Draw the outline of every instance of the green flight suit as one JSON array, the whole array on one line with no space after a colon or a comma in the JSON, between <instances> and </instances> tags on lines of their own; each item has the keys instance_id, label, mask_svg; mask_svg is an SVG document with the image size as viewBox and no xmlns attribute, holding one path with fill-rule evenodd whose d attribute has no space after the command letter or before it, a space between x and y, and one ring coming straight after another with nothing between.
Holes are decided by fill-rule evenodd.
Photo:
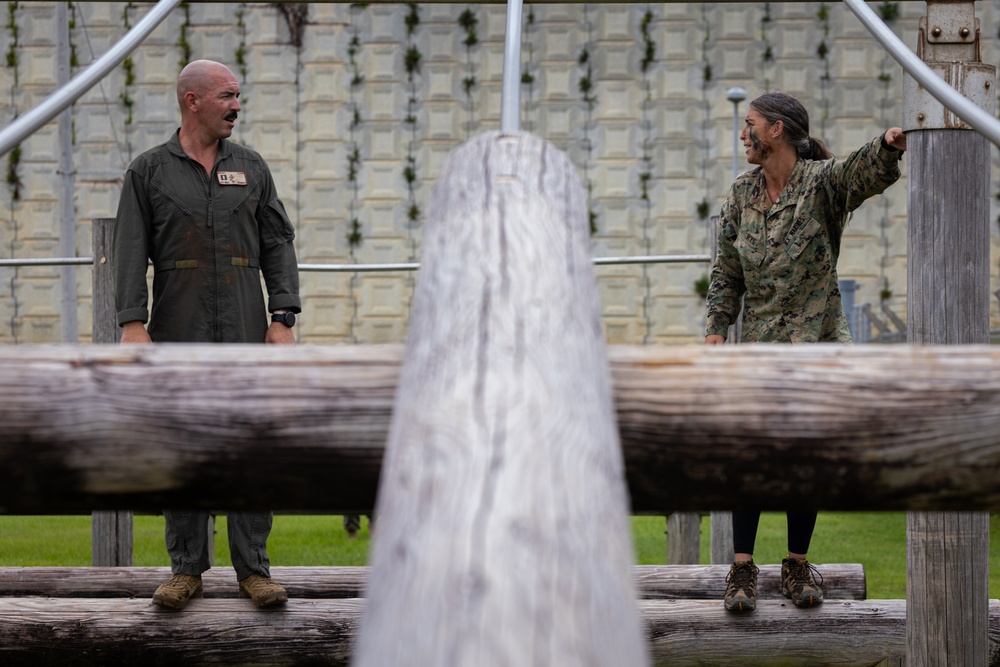
<instances>
[{"instance_id":1,"label":"green flight suit","mask_svg":"<svg viewBox=\"0 0 1000 667\"><path fill-rule=\"evenodd\" d=\"M293 230L266 163L257 152L222 139L212 174L184 153L176 132L169 141L138 156L126 171L113 233L112 265L118 325L134 321L144 322L153 342L263 343L269 325L261 284L262 275L269 297L268 310L301 311ZM208 511L164 511L166 544L173 574L201 575L209 566ZM239 581L255 573L270 576L266 544L273 520L271 512L228 512L228 531L231 559ZM153 293L151 317L148 308L147 268L153 262Z\"/></svg>"},{"instance_id":2,"label":"green flight suit","mask_svg":"<svg viewBox=\"0 0 1000 667\"><path fill-rule=\"evenodd\" d=\"M153 342L192 342L263 343L268 323L260 281L263 274L269 298L267 310L301 311L293 230L265 161L254 151L222 139L211 177L202 166L183 152L176 132L169 141L138 156L126 172L113 233L113 267L118 325L133 321L145 322ZM151 317L149 312L146 276L150 259L154 267Z\"/></svg>"}]
</instances>

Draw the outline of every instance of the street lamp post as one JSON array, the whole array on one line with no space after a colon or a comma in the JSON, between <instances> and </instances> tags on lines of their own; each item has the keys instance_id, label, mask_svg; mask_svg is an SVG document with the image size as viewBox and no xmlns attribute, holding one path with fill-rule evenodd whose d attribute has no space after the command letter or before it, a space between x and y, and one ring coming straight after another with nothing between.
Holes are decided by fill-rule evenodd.
<instances>
[{"instance_id":1,"label":"street lamp post","mask_svg":"<svg viewBox=\"0 0 1000 667\"><path fill-rule=\"evenodd\" d=\"M741 87L733 87L727 90L726 97L734 105L733 132L733 180L737 178L740 172L739 138L740 130L739 103L748 97L746 91Z\"/></svg>"}]
</instances>

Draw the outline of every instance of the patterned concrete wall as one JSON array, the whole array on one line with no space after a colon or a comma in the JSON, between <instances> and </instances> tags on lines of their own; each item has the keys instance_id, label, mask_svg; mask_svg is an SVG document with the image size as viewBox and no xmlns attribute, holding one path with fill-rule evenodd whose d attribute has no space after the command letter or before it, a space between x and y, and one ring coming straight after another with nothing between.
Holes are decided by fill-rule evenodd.
<instances>
[{"instance_id":1,"label":"patterned concrete wall","mask_svg":"<svg viewBox=\"0 0 1000 667\"><path fill-rule=\"evenodd\" d=\"M72 108L76 178L77 254L90 257L90 220L115 215L122 171L138 153L165 140L179 122L173 84L184 60L208 57L228 64L242 81L244 110L234 137L265 155L296 228L300 262L314 264L417 262L432 182L450 151L473 134L498 127L506 8L492 5L304 5L304 22L285 16L291 6L225 3L182 6L123 64ZM752 96L774 88L800 95L812 115L813 129L840 157L901 119L901 71L841 3L538 5L525 7L521 127L544 136L571 156L590 192L595 256L708 254L710 224L733 177L733 106L724 96L730 86L743 86ZM699 343L705 312L694 283L708 271L705 264L599 267L598 272L608 340L615 343ZM397 342L404 339L415 273L361 273L303 272L302 342ZM0 191L0 257L34 258L59 256L58 137L54 121L21 145L19 154L6 156L7 183ZM905 318L906 257L905 180L855 213L844 241L840 276L859 281L858 301L877 304L887 284L892 308ZM8 62L0 71L0 122L6 123L37 104L56 87L55 10L51 2L8 3L0 41ZM60 341L60 268L0 268L0 341L10 344ZM151 4L77 3L71 13L71 39L78 71L114 44ZM912 46L923 2L900 2L890 26ZM79 341L90 340L90 269L77 269ZM997 25L1000 2L982 2L976 8L984 26ZM998 225L993 222L993 291L1000 287ZM985 61L996 64L995 27L983 31ZM1000 311L992 302L992 327L1000 327Z\"/></svg>"}]
</instances>

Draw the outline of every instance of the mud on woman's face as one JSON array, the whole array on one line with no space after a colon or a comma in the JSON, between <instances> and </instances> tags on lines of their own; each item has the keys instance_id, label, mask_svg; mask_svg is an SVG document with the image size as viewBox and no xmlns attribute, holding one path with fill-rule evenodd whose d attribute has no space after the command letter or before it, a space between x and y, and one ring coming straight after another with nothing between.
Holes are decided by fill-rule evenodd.
<instances>
[{"instance_id":1,"label":"mud on woman's face","mask_svg":"<svg viewBox=\"0 0 1000 667\"><path fill-rule=\"evenodd\" d=\"M767 158L773 152L770 143L761 140L757 128L751 127L748 132L750 143L750 148L752 152L748 153L748 159L752 162L758 162Z\"/></svg>"}]
</instances>

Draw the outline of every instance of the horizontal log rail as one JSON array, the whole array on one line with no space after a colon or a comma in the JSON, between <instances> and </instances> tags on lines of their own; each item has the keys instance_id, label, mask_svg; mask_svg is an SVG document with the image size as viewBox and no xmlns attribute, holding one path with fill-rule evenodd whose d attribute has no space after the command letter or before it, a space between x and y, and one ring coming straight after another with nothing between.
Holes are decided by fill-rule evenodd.
<instances>
[{"instance_id":1,"label":"horizontal log rail","mask_svg":"<svg viewBox=\"0 0 1000 667\"><path fill-rule=\"evenodd\" d=\"M8 667L69 667L100 664L186 665L245 664L335 666L348 665L365 601L361 599L321 600L291 599L283 607L259 611L246 599L195 599L179 614L152 605L148 599L107 599L0 598L0 663ZM798 609L786 601L760 601L757 612L750 615L726 614L720 600L684 601L646 600L637 603L646 629L653 665L676 667L690 665L752 665L757 666L798 664L870 667L906 653L905 600L829 601L813 609ZM1000 600L989 601L990 667L1000 664Z\"/></svg>"},{"instance_id":2,"label":"horizontal log rail","mask_svg":"<svg viewBox=\"0 0 1000 667\"><path fill-rule=\"evenodd\" d=\"M211 345L111 346L29 346L0 347L0 464L6 475L0 490L0 514L48 514L110 509L158 511L164 507L243 508L258 506L279 510L341 510L373 507L402 356L400 346L301 346L288 348ZM776 510L791 506L849 510L1000 510L1000 348L985 346L770 346L610 347L612 381L633 512L662 513L677 510L730 510L735 501Z\"/></svg>"},{"instance_id":3,"label":"horizontal log rail","mask_svg":"<svg viewBox=\"0 0 1000 667\"><path fill-rule=\"evenodd\" d=\"M151 597L157 586L171 577L168 567L1 567L0 572L0 597L20 597L35 596L69 598ZM638 597L646 599L721 599L729 566L723 565L635 565L634 572ZM285 587L293 599L328 599L362 597L370 572L369 566L271 566L271 576ZM817 568L824 581L824 592L827 599L862 600L866 598L866 580L862 564L818 564ZM239 596L232 568L216 568L203 574L205 598L231 598ZM780 565L761 565L759 579L760 599L780 599Z\"/></svg>"}]
</instances>

